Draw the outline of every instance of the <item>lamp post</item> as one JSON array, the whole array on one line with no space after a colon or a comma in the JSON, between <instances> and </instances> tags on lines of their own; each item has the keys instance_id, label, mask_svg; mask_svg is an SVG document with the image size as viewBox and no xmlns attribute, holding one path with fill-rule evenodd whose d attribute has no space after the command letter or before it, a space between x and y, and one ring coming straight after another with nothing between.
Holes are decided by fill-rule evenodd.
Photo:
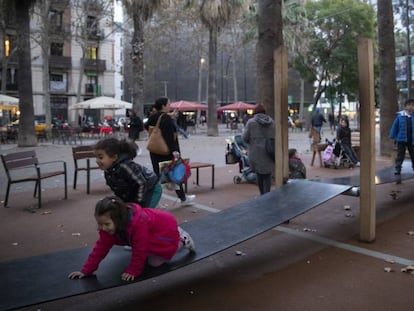
<instances>
[{"instance_id":1,"label":"lamp post","mask_svg":"<svg viewBox=\"0 0 414 311\"><path fill-rule=\"evenodd\" d=\"M205 61L205 59L203 58L200 59L199 68L198 86L198 95L197 100L198 98L198 103L201 103L202 89L202 71L203 65Z\"/></svg>"}]
</instances>

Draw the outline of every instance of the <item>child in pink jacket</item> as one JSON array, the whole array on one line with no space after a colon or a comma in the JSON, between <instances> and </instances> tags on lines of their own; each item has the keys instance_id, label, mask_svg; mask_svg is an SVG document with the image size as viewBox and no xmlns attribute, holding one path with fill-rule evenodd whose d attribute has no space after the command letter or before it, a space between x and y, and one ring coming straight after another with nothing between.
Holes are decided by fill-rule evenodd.
<instances>
[{"instance_id":1,"label":"child in pink jacket","mask_svg":"<svg viewBox=\"0 0 414 311\"><path fill-rule=\"evenodd\" d=\"M132 255L130 263L126 268L121 276L122 280L129 281L133 281L136 277L140 275L146 262L151 266L157 267L171 259L177 251L182 248L186 248L193 252L194 250L194 243L190 235L178 226L175 217L170 213L156 209L141 208L138 204L133 203L127 204L114 195L100 200L96 205L95 212L95 216L99 230L99 238L88 258L81 271L75 271L69 274L69 279L80 278L91 274L98 269L99 264L103 260L114 245L130 245L132 250Z\"/></svg>"}]
</instances>

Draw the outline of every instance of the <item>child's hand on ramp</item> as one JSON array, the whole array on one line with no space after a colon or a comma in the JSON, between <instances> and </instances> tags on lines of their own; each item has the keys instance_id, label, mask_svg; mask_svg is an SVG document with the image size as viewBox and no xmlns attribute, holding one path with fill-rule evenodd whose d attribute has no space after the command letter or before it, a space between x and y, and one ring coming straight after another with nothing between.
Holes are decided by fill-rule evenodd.
<instances>
[{"instance_id":1,"label":"child's hand on ramp","mask_svg":"<svg viewBox=\"0 0 414 311\"><path fill-rule=\"evenodd\" d=\"M73 271L75 272L71 272L68 276L68 278L73 279L79 278L77 279L79 279L84 277L85 275L85 274L79 271Z\"/></svg>"},{"instance_id":2,"label":"child's hand on ramp","mask_svg":"<svg viewBox=\"0 0 414 311\"><path fill-rule=\"evenodd\" d=\"M123 273L121 276L122 280L127 281L134 281L135 277L135 276L128 273Z\"/></svg>"}]
</instances>

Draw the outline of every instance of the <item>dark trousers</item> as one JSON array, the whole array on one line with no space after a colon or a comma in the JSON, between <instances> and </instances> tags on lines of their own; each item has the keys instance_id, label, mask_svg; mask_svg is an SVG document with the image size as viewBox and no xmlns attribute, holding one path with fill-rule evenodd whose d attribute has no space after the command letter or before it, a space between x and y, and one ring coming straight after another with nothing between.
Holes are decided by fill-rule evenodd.
<instances>
[{"instance_id":1,"label":"dark trousers","mask_svg":"<svg viewBox=\"0 0 414 311\"><path fill-rule=\"evenodd\" d=\"M351 146L347 144L341 144L342 147L344 151L349 157L350 159L354 164L360 161L357 155Z\"/></svg>"},{"instance_id":2,"label":"dark trousers","mask_svg":"<svg viewBox=\"0 0 414 311\"><path fill-rule=\"evenodd\" d=\"M397 156L395 162L395 170L399 172L401 171L403 161L404 161L406 149L407 148L409 152L412 163L412 167L414 170L414 149L412 144L408 144L405 142L397 142Z\"/></svg>"},{"instance_id":3,"label":"dark trousers","mask_svg":"<svg viewBox=\"0 0 414 311\"><path fill-rule=\"evenodd\" d=\"M262 174L256 173L256 182L259 188L260 193L261 195L265 193L270 192L271 188L271 174Z\"/></svg>"}]
</instances>

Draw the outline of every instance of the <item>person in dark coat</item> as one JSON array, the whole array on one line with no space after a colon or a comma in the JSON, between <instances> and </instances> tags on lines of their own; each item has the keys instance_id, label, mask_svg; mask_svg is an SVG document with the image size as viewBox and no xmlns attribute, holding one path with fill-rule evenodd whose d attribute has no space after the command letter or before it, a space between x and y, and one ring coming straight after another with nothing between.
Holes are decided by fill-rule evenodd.
<instances>
[{"instance_id":1,"label":"person in dark coat","mask_svg":"<svg viewBox=\"0 0 414 311\"><path fill-rule=\"evenodd\" d=\"M350 160L357 166L360 166L360 161L358 155L357 155L352 147L351 140L351 130L349 127L349 122L348 118L344 117L342 117L340 121L340 126L338 127L336 136L337 140L340 144L345 153L349 156Z\"/></svg>"},{"instance_id":2,"label":"person in dark coat","mask_svg":"<svg viewBox=\"0 0 414 311\"><path fill-rule=\"evenodd\" d=\"M249 163L252 171L256 173L256 179L260 194L268 193L271 189L272 175L274 168L274 160L266 153L266 138L274 138L275 131L274 126L274 121L270 116L266 114L265 108L261 104L257 104L253 110L253 117L247 121L243 134L244 141L249 144L249 149L248 153Z\"/></svg>"},{"instance_id":3,"label":"person in dark coat","mask_svg":"<svg viewBox=\"0 0 414 311\"><path fill-rule=\"evenodd\" d=\"M321 112L320 113L320 108L316 108L315 112L312 117L311 122L312 127L316 130L319 134L320 135L323 124L327 122L325 118Z\"/></svg>"},{"instance_id":4,"label":"person in dark coat","mask_svg":"<svg viewBox=\"0 0 414 311\"><path fill-rule=\"evenodd\" d=\"M128 136L131 141L139 140L140 132L144 131L143 130L143 123L141 119L136 113L135 111L131 110L129 110L129 116L130 120L129 125L129 131Z\"/></svg>"}]
</instances>

